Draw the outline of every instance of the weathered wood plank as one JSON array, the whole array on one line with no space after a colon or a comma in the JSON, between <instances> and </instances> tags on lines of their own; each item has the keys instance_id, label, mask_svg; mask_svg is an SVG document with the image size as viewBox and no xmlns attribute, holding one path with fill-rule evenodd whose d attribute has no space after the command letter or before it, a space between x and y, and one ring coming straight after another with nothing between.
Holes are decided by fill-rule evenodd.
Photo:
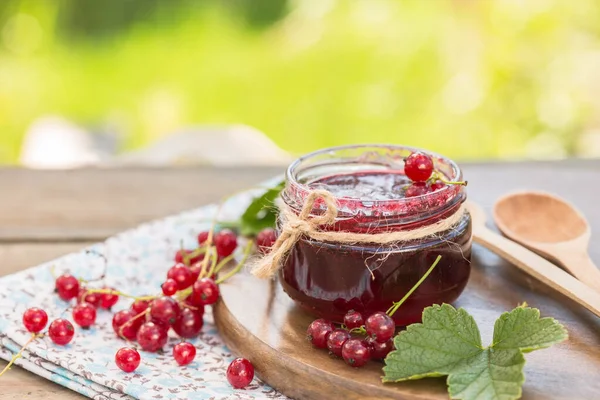
<instances>
[{"instance_id":1,"label":"weathered wood plank","mask_svg":"<svg viewBox=\"0 0 600 400\"><path fill-rule=\"evenodd\" d=\"M86 397L59 385L31 373L19 367L13 367L0 378L0 399L5 400L25 400L23 399L58 400L85 399ZM5 368L6 362L0 359L0 369Z\"/></svg>"},{"instance_id":2,"label":"weathered wood plank","mask_svg":"<svg viewBox=\"0 0 600 400\"><path fill-rule=\"evenodd\" d=\"M112 169L91 169L60 171L36 171L20 169L0 169L0 187L2 191L0 198L0 241L65 241L98 240L150 220L163 217L205 204L218 201L227 195L253 185L282 172L285 168L257 167L242 169L205 167L201 168L146 169L136 168Z\"/></svg>"}]
</instances>

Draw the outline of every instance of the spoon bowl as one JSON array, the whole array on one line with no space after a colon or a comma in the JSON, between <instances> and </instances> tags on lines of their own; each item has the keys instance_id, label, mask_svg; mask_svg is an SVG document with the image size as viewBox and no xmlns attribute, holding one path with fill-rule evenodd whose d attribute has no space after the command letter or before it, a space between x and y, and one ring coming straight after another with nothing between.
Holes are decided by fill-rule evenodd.
<instances>
[{"instance_id":1,"label":"spoon bowl","mask_svg":"<svg viewBox=\"0 0 600 400\"><path fill-rule=\"evenodd\" d=\"M548 193L527 191L509 194L503 197L496 202L493 213L495 223L504 235L558 264L580 280L600 292L600 272L588 255L588 249L591 232L589 225L582 213L571 204L563 199Z\"/></svg>"}]
</instances>

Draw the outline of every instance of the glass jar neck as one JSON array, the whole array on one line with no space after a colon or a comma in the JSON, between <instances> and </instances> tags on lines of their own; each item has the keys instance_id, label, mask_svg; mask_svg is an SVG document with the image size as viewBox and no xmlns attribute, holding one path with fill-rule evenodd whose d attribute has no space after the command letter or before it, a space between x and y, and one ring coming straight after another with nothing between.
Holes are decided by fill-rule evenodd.
<instances>
[{"instance_id":1,"label":"glass jar neck","mask_svg":"<svg viewBox=\"0 0 600 400\"><path fill-rule=\"evenodd\" d=\"M462 180L462 174L457 165L448 159L433 153L409 147L386 145L365 145L363 146L348 146L325 149L299 158L288 168L286 176L286 186L282 194L282 198L286 205L298 213L302 210L309 194L316 189L329 189L336 197L338 208L336 223L322 229L363 233L413 229L434 223L457 212L466 197L464 186L448 185L434 192L409 198L397 195L398 191L381 189L386 185L393 189L394 182L407 181L404 171L404 159L413 152L419 151L430 155L434 161L434 169L450 180ZM323 201L317 200L312 208L311 214L315 215L322 214L326 207ZM322 182L330 182L334 181L343 183L345 190L334 190ZM361 187L352 190L353 181ZM365 179L365 177L375 177L378 179ZM370 183L373 190L369 190Z\"/></svg>"}]
</instances>

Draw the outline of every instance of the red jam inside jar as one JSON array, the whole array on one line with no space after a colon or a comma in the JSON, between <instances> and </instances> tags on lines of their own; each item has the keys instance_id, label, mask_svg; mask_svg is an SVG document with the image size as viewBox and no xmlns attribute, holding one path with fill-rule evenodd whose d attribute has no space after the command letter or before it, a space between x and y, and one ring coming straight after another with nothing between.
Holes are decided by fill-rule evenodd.
<instances>
[{"instance_id":1,"label":"red jam inside jar","mask_svg":"<svg viewBox=\"0 0 600 400\"><path fill-rule=\"evenodd\" d=\"M406 294L426 272L438 256L443 256L435 269L392 317L399 327L420 321L423 308L433 304L450 303L456 300L465 288L470 274L471 242L471 220L468 213L464 213L457 224L450 229L428 237L382 245L367 243L349 244L319 241L306 237L301 238L294 246L279 273L283 289L300 307L317 316L341 323L346 312L352 309L363 313L365 317L377 311L386 311ZM346 232L377 233L418 229L432 224L459 212L466 197L464 187L459 185L444 185L436 190L416 197L405 197L405 188L411 183L404 173L404 159L414 151L421 151L430 155L434 161L435 170L451 181L462 181L462 173L456 164L447 158L418 149L387 145L366 145L331 148L309 154L295 161L288 169L282 198L288 207L299 213L310 190L325 189L335 195L338 205L338 216L334 224L320 229ZM318 214L324 211L324 203L316 202L311 214Z\"/></svg>"}]
</instances>

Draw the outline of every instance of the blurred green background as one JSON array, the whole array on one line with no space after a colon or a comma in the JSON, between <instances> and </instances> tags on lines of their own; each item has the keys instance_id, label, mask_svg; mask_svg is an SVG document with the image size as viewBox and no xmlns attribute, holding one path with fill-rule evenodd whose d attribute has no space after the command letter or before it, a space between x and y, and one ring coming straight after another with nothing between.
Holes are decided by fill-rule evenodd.
<instances>
[{"instance_id":1,"label":"blurred green background","mask_svg":"<svg viewBox=\"0 0 600 400\"><path fill-rule=\"evenodd\" d=\"M0 2L0 163L17 163L25 131L37 117L57 113L86 127L110 126L120 136L120 151L138 148L185 126L209 123L244 123L258 128L284 149L296 154L327 146L360 142L393 142L425 147L461 159L504 158L556 158L573 155L600 156L600 3L596 0L480 0L293 0L4 0Z\"/></svg>"}]
</instances>

